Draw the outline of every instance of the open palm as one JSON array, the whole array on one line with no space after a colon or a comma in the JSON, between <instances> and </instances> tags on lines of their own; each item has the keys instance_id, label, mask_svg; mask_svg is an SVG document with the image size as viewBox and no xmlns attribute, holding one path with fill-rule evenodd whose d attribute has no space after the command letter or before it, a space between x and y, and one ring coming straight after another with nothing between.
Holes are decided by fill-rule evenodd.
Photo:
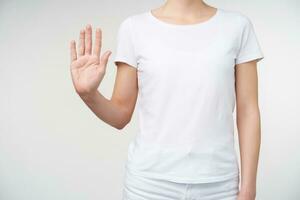
<instances>
[{"instance_id":1,"label":"open palm","mask_svg":"<svg viewBox=\"0 0 300 200\"><path fill-rule=\"evenodd\" d=\"M100 28L96 28L95 40L93 50L92 49L92 28L89 23L84 30L83 28L80 32L79 43L78 48L79 52L77 53L75 41L73 39L70 43L71 62L70 66L72 81L76 91L80 95L84 95L96 92L105 74L107 64L111 51L106 51L100 58L101 52L102 36L102 32Z\"/></svg>"}]
</instances>

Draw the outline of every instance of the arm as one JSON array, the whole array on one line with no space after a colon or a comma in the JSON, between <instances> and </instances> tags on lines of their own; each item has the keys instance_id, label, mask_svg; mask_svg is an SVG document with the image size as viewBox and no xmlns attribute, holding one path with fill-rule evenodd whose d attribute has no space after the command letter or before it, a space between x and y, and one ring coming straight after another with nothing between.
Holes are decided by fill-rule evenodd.
<instances>
[{"instance_id":1,"label":"arm","mask_svg":"<svg viewBox=\"0 0 300 200\"><path fill-rule=\"evenodd\" d=\"M124 128L130 121L134 110L137 97L137 92L136 73L134 68L125 63L120 62L118 65L116 78L113 93L111 99L106 99L98 90L94 94L86 95L87 96L82 95L81 97L85 103L100 119L114 127L118 129Z\"/></svg>"},{"instance_id":2,"label":"arm","mask_svg":"<svg viewBox=\"0 0 300 200\"><path fill-rule=\"evenodd\" d=\"M239 143L240 148L241 166L241 186L238 198L238 200L254 200L256 195L256 179L259 155L261 135L260 130L260 114L258 102L258 87L257 68L257 64L255 60L236 65L236 73L235 71L236 80L237 116L237 123Z\"/></svg>"},{"instance_id":3,"label":"arm","mask_svg":"<svg viewBox=\"0 0 300 200\"><path fill-rule=\"evenodd\" d=\"M95 44L93 54L92 51L92 28L88 25L85 30L80 31L80 38L79 53L77 56L75 41L71 41L70 45L71 55L71 72L74 88L84 102L96 116L108 124L118 129L122 129L131 119L134 109L137 97L137 80L136 69L123 62L118 63L118 68L113 93L110 99L105 98L97 89L104 77L109 56L110 56L111 52L107 50L100 58L102 34L100 29L96 30Z\"/></svg>"}]
</instances>

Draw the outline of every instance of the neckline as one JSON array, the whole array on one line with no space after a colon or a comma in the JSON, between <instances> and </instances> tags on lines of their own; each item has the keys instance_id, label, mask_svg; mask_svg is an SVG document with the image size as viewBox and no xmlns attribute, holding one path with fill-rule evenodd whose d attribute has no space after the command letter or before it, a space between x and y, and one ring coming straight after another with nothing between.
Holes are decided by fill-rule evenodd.
<instances>
[{"instance_id":1,"label":"neckline","mask_svg":"<svg viewBox=\"0 0 300 200\"><path fill-rule=\"evenodd\" d=\"M191 24L178 24L170 23L163 21L159 19L155 16L152 14L152 10L150 8L147 13L150 18L157 23L166 26L176 28L187 28L198 27L206 25L211 23L215 20L217 19L220 14L221 10L221 8L216 7L215 6L216 10L215 14L205 21L195 23Z\"/></svg>"}]
</instances>

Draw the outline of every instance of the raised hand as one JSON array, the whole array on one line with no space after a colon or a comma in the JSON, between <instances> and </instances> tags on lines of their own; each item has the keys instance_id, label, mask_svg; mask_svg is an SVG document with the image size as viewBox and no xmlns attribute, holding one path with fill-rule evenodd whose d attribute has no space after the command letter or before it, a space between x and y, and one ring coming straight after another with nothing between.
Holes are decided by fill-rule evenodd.
<instances>
[{"instance_id":1,"label":"raised hand","mask_svg":"<svg viewBox=\"0 0 300 200\"><path fill-rule=\"evenodd\" d=\"M70 67L72 79L73 84L77 93L81 96L89 95L96 92L105 74L107 65L108 59L111 54L111 51L106 51L100 58L101 52L102 36L102 32L100 28L96 28L95 40L93 50L92 47L92 28L89 23L85 28L80 31L79 43L78 48L79 51L77 55L76 44L73 39L70 43L70 54L71 60Z\"/></svg>"}]
</instances>

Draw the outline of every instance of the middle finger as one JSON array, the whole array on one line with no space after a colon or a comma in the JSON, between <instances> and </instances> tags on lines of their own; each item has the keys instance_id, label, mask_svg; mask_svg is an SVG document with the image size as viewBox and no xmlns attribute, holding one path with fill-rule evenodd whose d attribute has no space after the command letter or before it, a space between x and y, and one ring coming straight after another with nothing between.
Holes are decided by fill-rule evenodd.
<instances>
[{"instance_id":1,"label":"middle finger","mask_svg":"<svg viewBox=\"0 0 300 200\"><path fill-rule=\"evenodd\" d=\"M92 46L92 28L90 24L89 23L86 27L85 33L86 31L86 37L85 37L86 39L85 44L86 42L85 54L89 54L89 55L91 54Z\"/></svg>"}]
</instances>

